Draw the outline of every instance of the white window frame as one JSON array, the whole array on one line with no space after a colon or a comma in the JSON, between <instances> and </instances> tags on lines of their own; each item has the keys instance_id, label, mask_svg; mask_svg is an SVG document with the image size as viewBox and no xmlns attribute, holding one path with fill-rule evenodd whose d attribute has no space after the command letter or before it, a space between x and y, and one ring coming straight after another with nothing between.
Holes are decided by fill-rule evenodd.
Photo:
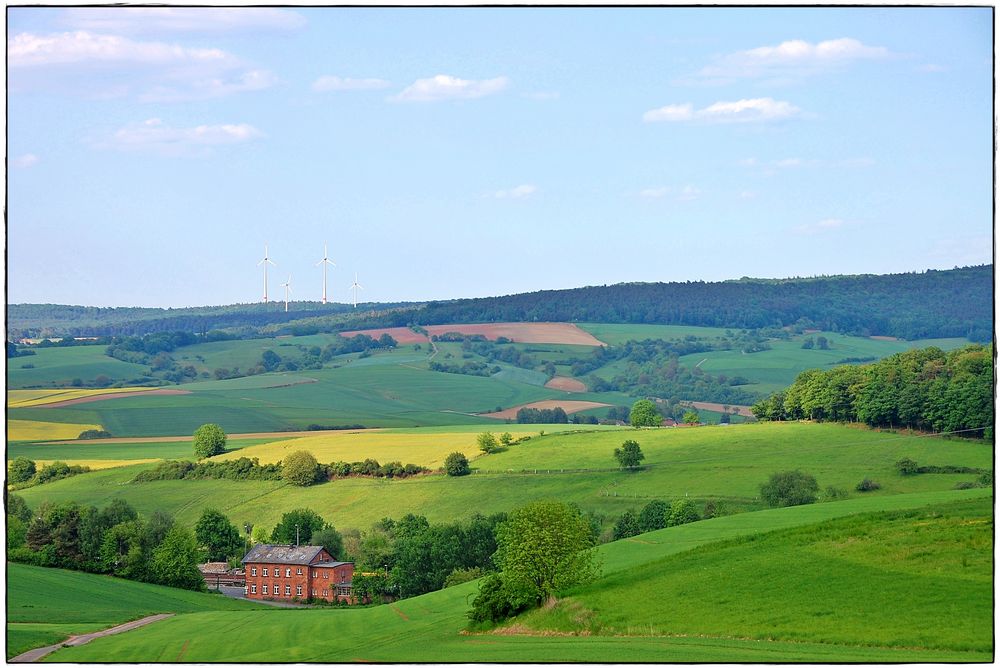
<instances>
[{"instance_id":1,"label":"white window frame","mask_svg":"<svg viewBox=\"0 0 1000 668\"><path fill-rule=\"evenodd\" d=\"M296 589L296 596L301 597L302 595L302 586L297 584Z\"/></svg>"},{"instance_id":2,"label":"white window frame","mask_svg":"<svg viewBox=\"0 0 1000 668\"><path fill-rule=\"evenodd\" d=\"M264 577L268 577L268 568L266 567L265 566L262 570L262 576Z\"/></svg>"},{"instance_id":3,"label":"white window frame","mask_svg":"<svg viewBox=\"0 0 1000 668\"><path fill-rule=\"evenodd\" d=\"M249 588L251 588L251 592L252 594L256 594L257 592L257 586L258 585L254 584Z\"/></svg>"},{"instance_id":4,"label":"white window frame","mask_svg":"<svg viewBox=\"0 0 1000 668\"><path fill-rule=\"evenodd\" d=\"M262 587L262 595L268 595L268 586L267 584L263 584Z\"/></svg>"},{"instance_id":5,"label":"white window frame","mask_svg":"<svg viewBox=\"0 0 1000 668\"><path fill-rule=\"evenodd\" d=\"M302 568L298 566L296 575L302 575Z\"/></svg>"},{"instance_id":6,"label":"white window frame","mask_svg":"<svg viewBox=\"0 0 1000 668\"><path fill-rule=\"evenodd\" d=\"M290 567L286 567L285 572L285 577L291 577L291 569Z\"/></svg>"},{"instance_id":7,"label":"white window frame","mask_svg":"<svg viewBox=\"0 0 1000 668\"><path fill-rule=\"evenodd\" d=\"M291 586L289 585L285 585L285 596L290 598L291 594Z\"/></svg>"},{"instance_id":8,"label":"white window frame","mask_svg":"<svg viewBox=\"0 0 1000 668\"><path fill-rule=\"evenodd\" d=\"M253 576L257 576L257 569L256 567L252 567L251 571L251 575Z\"/></svg>"}]
</instances>

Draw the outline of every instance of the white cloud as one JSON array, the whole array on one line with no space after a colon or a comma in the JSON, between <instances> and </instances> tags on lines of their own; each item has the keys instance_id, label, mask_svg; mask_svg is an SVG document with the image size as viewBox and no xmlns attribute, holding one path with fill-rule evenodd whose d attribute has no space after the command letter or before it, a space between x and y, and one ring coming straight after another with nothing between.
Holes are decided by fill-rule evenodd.
<instances>
[{"instance_id":1,"label":"white cloud","mask_svg":"<svg viewBox=\"0 0 1000 668\"><path fill-rule=\"evenodd\" d=\"M11 159L11 166L19 169L23 169L32 167L40 162L40 159L36 155L29 153L25 154Z\"/></svg>"},{"instance_id":2,"label":"white cloud","mask_svg":"<svg viewBox=\"0 0 1000 668\"><path fill-rule=\"evenodd\" d=\"M647 122L673 122L696 121L708 123L735 123L776 121L796 117L802 110L786 101L778 101L768 98L743 99L731 102L720 101L695 111L692 104L670 105L645 112L642 119Z\"/></svg>"},{"instance_id":3,"label":"white cloud","mask_svg":"<svg viewBox=\"0 0 1000 668\"><path fill-rule=\"evenodd\" d=\"M795 229L798 233L810 235L833 231L843 227L846 224L844 220L836 218L827 218L814 223L799 225Z\"/></svg>"},{"instance_id":4,"label":"white cloud","mask_svg":"<svg viewBox=\"0 0 1000 668\"><path fill-rule=\"evenodd\" d=\"M662 186L660 187L643 189L639 192L639 196L644 198L657 199L665 197L669 192L669 188Z\"/></svg>"},{"instance_id":5,"label":"white cloud","mask_svg":"<svg viewBox=\"0 0 1000 668\"><path fill-rule=\"evenodd\" d=\"M640 197L648 199L662 199L672 194L674 200L680 202L696 200L703 192L698 188L692 185L686 185L679 188L667 186L652 187L641 190L638 194Z\"/></svg>"},{"instance_id":6,"label":"white cloud","mask_svg":"<svg viewBox=\"0 0 1000 668\"><path fill-rule=\"evenodd\" d=\"M789 40L775 46L765 46L724 55L717 58L714 63L703 68L695 76L699 79L710 79L720 83L735 79L771 77L784 82L836 68L856 61L884 59L892 55L886 47L867 46L858 40L846 37L814 43L801 40Z\"/></svg>"},{"instance_id":7,"label":"white cloud","mask_svg":"<svg viewBox=\"0 0 1000 668\"><path fill-rule=\"evenodd\" d=\"M171 7L90 7L65 9L58 22L70 28L88 31L125 34L170 32L197 33L216 33L272 31L289 31L303 27L306 22L302 15L284 9L256 7L205 7L193 8Z\"/></svg>"},{"instance_id":8,"label":"white cloud","mask_svg":"<svg viewBox=\"0 0 1000 668\"><path fill-rule=\"evenodd\" d=\"M934 64L925 64L916 68L918 72L929 73L940 73L948 71L948 68L940 65Z\"/></svg>"},{"instance_id":9,"label":"white cloud","mask_svg":"<svg viewBox=\"0 0 1000 668\"><path fill-rule=\"evenodd\" d=\"M259 90L273 86L277 79L270 71L248 68L235 56L218 48L194 48L160 42L141 41L119 36L78 31L45 35L21 33L7 40L11 88L41 87L93 97L136 96L142 101L181 101L219 97L245 91Z\"/></svg>"},{"instance_id":10,"label":"white cloud","mask_svg":"<svg viewBox=\"0 0 1000 668\"><path fill-rule=\"evenodd\" d=\"M698 198L702 191L694 186L686 185L681 190L677 198L680 201L691 201Z\"/></svg>"},{"instance_id":11,"label":"white cloud","mask_svg":"<svg viewBox=\"0 0 1000 668\"><path fill-rule=\"evenodd\" d=\"M206 155L215 147L239 144L254 140L265 136L261 132L251 125L245 123L239 124L202 125L186 128L179 128L165 125L161 119L152 118L142 122L129 125L118 130L105 142L98 144L99 147L130 151L148 152L163 155L175 156L196 154Z\"/></svg>"},{"instance_id":12,"label":"white cloud","mask_svg":"<svg viewBox=\"0 0 1000 668\"><path fill-rule=\"evenodd\" d=\"M341 91L372 90L383 89L391 86L391 82L383 79L373 78L356 79L354 78L342 78L338 76L328 76L319 77L312 85L312 90L318 92Z\"/></svg>"},{"instance_id":13,"label":"white cloud","mask_svg":"<svg viewBox=\"0 0 1000 668\"><path fill-rule=\"evenodd\" d=\"M508 190L502 190L494 192L494 197L499 198L513 198L515 199L528 197L534 194L539 190L537 186L530 184L523 184Z\"/></svg>"},{"instance_id":14,"label":"white cloud","mask_svg":"<svg viewBox=\"0 0 1000 668\"><path fill-rule=\"evenodd\" d=\"M498 93L506 89L509 84L509 79L505 76L482 80L466 80L442 74L430 78L419 79L389 100L400 102L416 102L435 101L453 99L474 99Z\"/></svg>"}]
</instances>

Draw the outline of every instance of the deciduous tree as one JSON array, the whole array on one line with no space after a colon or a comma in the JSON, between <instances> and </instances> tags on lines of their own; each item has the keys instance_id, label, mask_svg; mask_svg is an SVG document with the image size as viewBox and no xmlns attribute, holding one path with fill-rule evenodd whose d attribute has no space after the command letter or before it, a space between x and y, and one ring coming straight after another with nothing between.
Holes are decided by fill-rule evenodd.
<instances>
[{"instance_id":1,"label":"deciduous tree","mask_svg":"<svg viewBox=\"0 0 1000 668\"><path fill-rule=\"evenodd\" d=\"M223 453L225 450L227 440L227 436L220 426L216 424L209 423L201 426L194 432L194 450L196 455L200 458L204 458Z\"/></svg>"}]
</instances>

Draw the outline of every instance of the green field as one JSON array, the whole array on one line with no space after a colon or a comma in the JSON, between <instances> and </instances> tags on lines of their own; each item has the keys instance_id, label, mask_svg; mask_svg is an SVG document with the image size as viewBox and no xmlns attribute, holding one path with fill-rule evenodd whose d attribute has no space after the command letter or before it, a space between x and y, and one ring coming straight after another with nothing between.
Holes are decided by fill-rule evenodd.
<instances>
[{"instance_id":1,"label":"green field","mask_svg":"<svg viewBox=\"0 0 1000 668\"><path fill-rule=\"evenodd\" d=\"M103 374L114 382L143 377L149 369L144 365L123 362L105 355L106 346L95 345L60 348L34 348L36 355L15 358L8 360L7 375L7 385L9 389L37 386L48 386L69 387L72 380L77 378L89 382ZM26 364L34 368L25 368Z\"/></svg>"},{"instance_id":2,"label":"green field","mask_svg":"<svg viewBox=\"0 0 1000 668\"><path fill-rule=\"evenodd\" d=\"M6 655L8 659L29 649L56 643L70 636L98 630L153 614L168 612L180 613L211 610L243 611L253 609L255 604L229 599L216 594L205 594L78 572L7 563L7 632Z\"/></svg>"},{"instance_id":3,"label":"green field","mask_svg":"<svg viewBox=\"0 0 1000 668\"><path fill-rule=\"evenodd\" d=\"M794 638L771 639L767 631L780 621L785 609L769 607L768 614L748 620L744 638L711 632L713 620L699 617L705 632L682 634L654 625L652 632L643 635L639 619L629 636L536 634L523 625L517 634L461 634L469 599L478 586L473 582L388 605L352 610L270 610L189 612L125 634L97 640L87 645L59 650L47 660L59 662L276 662L344 662L348 661L409 662L767 662L893 662L990 661L992 657L990 626L975 618L946 630L938 623L935 635L881 638L861 643L840 641L866 632L873 619L882 623L886 608L869 606L870 597L840 597L846 623L835 628L820 616ZM739 561L753 559L811 586L821 585L814 607L822 609L824 589L856 582L850 569L841 568L828 575L801 561L786 562L790 550L821 550L840 532L864 527L893 539L890 550L901 544L932 547L933 554L923 559L954 567L954 548L934 548L941 528L976 541L975 557L968 563L963 592L969 598L953 610L963 615L980 615L991 602L989 558L989 527L980 521L990 516L989 489L868 498L725 517L654 532L600 547L605 575L569 600L616 591L622 581L642 572L648 580L668 576L655 566L722 550ZM914 539L905 537L891 515L886 519L862 515L841 524L815 525L826 520L875 511L919 508L938 503L933 512L946 518ZM638 603L638 610L669 610L703 597L717 607L730 582L693 572L706 586L697 596L662 589ZM770 579L742 578L740 594L767 602L774 585ZM900 575L896 586L910 585L909 598L934 593L941 577L910 578ZM600 615L628 614L637 608L632 594L612 598ZM973 533L954 525L953 518L980 523ZM810 526L804 533L765 534L770 530ZM892 567L891 555L883 551L874 562ZM741 538L742 552L723 542ZM220 637L239 635L240 642L219 642ZM538 613L529 613L525 621L538 623ZM949 501L964 501L964 506L944 506ZM921 616L919 610L896 624ZM268 630L246 634L248 628ZM701 551L683 552L704 545Z\"/></svg>"},{"instance_id":4,"label":"green field","mask_svg":"<svg viewBox=\"0 0 1000 668\"><path fill-rule=\"evenodd\" d=\"M668 340L683 339L688 336L694 336L700 338L721 338L728 332L740 331L725 328L673 325L631 324L605 323L576 323L580 328L590 333L596 338L610 345L617 345L632 340L657 339Z\"/></svg>"},{"instance_id":5,"label":"green field","mask_svg":"<svg viewBox=\"0 0 1000 668\"><path fill-rule=\"evenodd\" d=\"M300 507L313 508L340 529L365 528L382 517L412 513L424 514L433 522L455 521L479 512L486 514L510 509L535 499L558 498L603 516L609 524L627 509L637 510L651 498L712 500L731 511L762 507L757 498L759 487L775 471L799 468L816 476L822 489L830 485L849 491L866 476L881 482L882 490L866 493L871 497L889 497L903 493L948 490L957 483L976 479L972 474L932 474L902 477L895 472L893 462L907 456L924 465L953 465L992 469L993 447L981 442L897 435L831 424L773 423L712 427L546 434L497 454L475 457L471 465L480 472L461 478L433 475L397 480L351 478L303 488L276 481L188 480L127 484L144 465L98 471L19 491L32 508L45 501L72 501L104 507L113 498L123 498L145 515L158 508L175 515L180 522L192 527L206 506L221 509L235 524L275 525L283 512ZM636 472L614 471L613 449L628 437L640 442L648 469ZM356 451L355 461L366 457L363 446ZM412 431L427 434L436 430L429 428ZM583 467L594 471L569 472Z\"/></svg>"}]
</instances>

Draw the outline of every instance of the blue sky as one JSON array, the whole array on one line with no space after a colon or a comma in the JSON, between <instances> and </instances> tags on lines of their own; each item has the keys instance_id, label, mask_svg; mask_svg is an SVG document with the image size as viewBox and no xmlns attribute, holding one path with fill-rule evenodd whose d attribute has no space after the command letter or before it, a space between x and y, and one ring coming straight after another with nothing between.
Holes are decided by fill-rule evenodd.
<instances>
[{"instance_id":1,"label":"blue sky","mask_svg":"<svg viewBox=\"0 0 1000 668\"><path fill-rule=\"evenodd\" d=\"M270 297L291 274L293 299L320 299L324 242L329 245L331 299L347 303L356 271L366 301L445 299L635 281L673 281L912 271L992 261L992 11L988 8L513 8L502 9L42 8L8 8L8 301L167 307L258 301L263 296L258 260L271 248Z\"/></svg>"}]
</instances>

